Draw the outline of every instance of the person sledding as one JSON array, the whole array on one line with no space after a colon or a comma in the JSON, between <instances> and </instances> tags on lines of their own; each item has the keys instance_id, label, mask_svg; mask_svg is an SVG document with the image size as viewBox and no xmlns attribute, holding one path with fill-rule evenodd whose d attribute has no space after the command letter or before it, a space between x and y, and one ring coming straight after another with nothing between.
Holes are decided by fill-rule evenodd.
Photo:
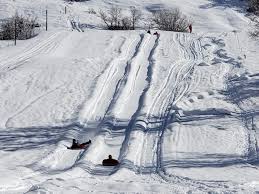
<instances>
[{"instance_id":1,"label":"person sledding","mask_svg":"<svg viewBox=\"0 0 259 194\"><path fill-rule=\"evenodd\" d=\"M115 166L119 164L119 161L115 159L114 160L110 154L108 157L108 159L104 159L102 163L103 166Z\"/></svg>"},{"instance_id":2,"label":"person sledding","mask_svg":"<svg viewBox=\"0 0 259 194\"><path fill-rule=\"evenodd\" d=\"M189 32L192 33L192 24L189 24L188 28L189 26Z\"/></svg>"},{"instance_id":3,"label":"person sledding","mask_svg":"<svg viewBox=\"0 0 259 194\"><path fill-rule=\"evenodd\" d=\"M156 35L158 38L160 34L156 31L153 35Z\"/></svg>"},{"instance_id":4,"label":"person sledding","mask_svg":"<svg viewBox=\"0 0 259 194\"><path fill-rule=\"evenodd\" d=\"M84 149L88 147L91 143L91 140L90 140L87 142L79 144L77 140L73 139L71 147L67 147L67 149Z\"/></svg>"},{"instance_id":5,"label":"person sledding","mask_svg":"<svg viewBox=\"0 0 259 194\"><path fill-rule=\"evenodd\" d=\"M72 149L79 148L79 144L77 140L75 139L73 139L72 144L72 146L70 148Z\"/></svg>"}]
</instances>

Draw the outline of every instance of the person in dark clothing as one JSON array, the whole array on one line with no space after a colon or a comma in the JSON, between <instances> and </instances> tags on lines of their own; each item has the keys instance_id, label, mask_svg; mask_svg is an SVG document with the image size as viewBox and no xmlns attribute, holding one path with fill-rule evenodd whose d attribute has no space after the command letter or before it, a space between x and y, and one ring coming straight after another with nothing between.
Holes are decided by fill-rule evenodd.
<instances>
[{"instance_id":1,"label":"person in dark clothing","mask_svg":"<svg viewBox=\"0 0 259 194\"><path fill-rule=\"evenodd\" d=\"M190 24L189 27L189 32L192 33L192 24Z\"/></svg>"},{"instance_id":2,"label":"person in dark clothing","mask_svg":"<svg viewBox=\"0 0 259 194\"><path fill-rule=\"evenodd\" d=\"M111 155L110 156L109 154L108 159L104 159L102 163L103 166L115 166L119 164L118 160L113 159Z\"/></svg>"},{"instance_id":3,"label":"person in dark clothing","mask_svg":"<svg viewBox=\"0 0 259 194\"><path fill-rule=\"evenodd\" d=\"M90 140L87 142L79 144L78 141L77 142L74 138L72 144L72 146L71 147L67 147L67 149L85 149L89 147L91 143L91 140Z\"/></svg>"},{"instance_id":4,"label":"person in dark clothing","mask_svg":"<svg viewBox=\"0 0 259 194\"><path fill-rule=\"evenodd\" d=\"M147 33L151 34L151 31L149 30L148 29Z\"/></svg>"},{"instance_id":5,"label":"person in dark clothing","mask_svg":"<svg viewBox=\"0 0 259 194\"><path fill-rule=\"evenodd\" d=\"M159 34L157 31L156 31L153 35L156 35L158 38Z\"/></svg>"},{"instance_id":6,"label":"person in dark clothing","mask_svg":"<svg viewBox=\"0 0 259 194\"><path fill-rule=\"evenodd\" d=\"M79 145L77 141L75 140L77 139L73 139L72 145L71 148L74 149L75 148L79 148Z\"/></svg>"}]
</instances>

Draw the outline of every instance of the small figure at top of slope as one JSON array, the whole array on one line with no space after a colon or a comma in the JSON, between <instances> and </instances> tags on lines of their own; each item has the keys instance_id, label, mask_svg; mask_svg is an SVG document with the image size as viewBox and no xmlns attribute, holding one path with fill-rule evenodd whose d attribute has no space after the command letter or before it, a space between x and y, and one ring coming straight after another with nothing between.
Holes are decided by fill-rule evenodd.
<instances>
[{"instance_id":1,"label":"small figure at top of slope","mask_svg":"<svg viewBox=\"0 0 259 194\"><path fill-rule=\"evenodd\" d=\"M192 33L192 24L190 24L189 27L189 32Z\"/></svg>"},{"instance_id":2,"label":"small figure at top of slope","mask_svg":"<svg viewBox=\"0 0 259 194\"><path fill-rule=\"evenodd\" d=\"M113 159L111 155L107 156L110 157L108 159L104 159L102 163L103 166L115 166L119 164L118 160Z\"/></svg>"},{"instance_id":3,"label":"small figure at top of slope","mask_svg":"<svg viewBox=\"0 0 259 194\"><path fill-rule=\"evenodd\" d=\"M90 140L87 142L79 144L77 140L73 139L72 146L71 147L67 147L67 149L73 149L71 150L76 149L84 149L89 148L87 147L91 144L91 140Z\"/></svg>"},{"instance_id":4,"label":"small figure at top of slope","mask_svg":"<svg viewBox=\"0 0 259 194\"><path fill-rule=\"evenodd\" d=\"M156 35L158 38L160 34L156 31L153 35Z\"/></svg>"},{"instance_id":5,"label":"small figure at top of slope","mask_svg":"<svg viewBox=\"0 0 259 194\"><path fill-rule=\"evenodd\" d=\"M149 34L151 34L150 28L147 32Z\"/></svg>"}]
</instances>

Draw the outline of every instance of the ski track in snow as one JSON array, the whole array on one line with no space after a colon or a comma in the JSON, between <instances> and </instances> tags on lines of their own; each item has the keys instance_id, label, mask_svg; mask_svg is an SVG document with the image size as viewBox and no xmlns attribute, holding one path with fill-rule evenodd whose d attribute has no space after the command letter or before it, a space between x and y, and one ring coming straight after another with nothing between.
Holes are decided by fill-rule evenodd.
<instances>
[{"instance_id":1,"label":"ski track in snow","mask_svg":"<svg viewBox=\"0 0 259 194\"><path fill-rule=\"evenodd\" d=\"M94 165L95 161L99 161L105 156L101 155L98 156L98 153L102 153L104 151L105 147L103 143L107 142L109 138L113 139L118 131L114 125L108 120L113 117L114 108L116 111L116 104L119 102L115 101L125 94L122 93L126 92L132 95L135 89L135 85L136 79L142 79L145 83L147 78L151 81L150 73L153 63L151 60L154 51L158 44L158 37L153 47L149 46L151 49L150 54L145 54L142 52L146 52L147 45L147 41L152 37L147 37L144 41L144 37L145 36L141 35L141 41L136 45L135 53L127 63L124 74L117 84L113 97L104 117L102 122L98 126L99 130L100 130L95 139L96 142L102 142L102 145L92 146L98 151L95 155L96 159L93 163L84 159L86 158L90 158L91 152L91 147L85 151L77 151L73 153L69 153L69 157L64 157L64 151L63 151L57 155L62 155L62 158L75 158L68 165L66 161L66 167L59 167L52 164L52 173L57 172L64 170L70 169L76 166L82 167L84 169L88 172L93 174L97 174L103 171L102 175L108 175L114 173L118 168L111 169L108 171L104 168L98 165ZM125 133L124 142L121 138L121 146L118 146L119 157L123 161L122 157L125 157L125 152L129 149L127 143L133 126L130 127L130 123L127 128ZM138 76L140 72L140 65L139 60L145 56L148 58L147 62L147 66L141 67L141 71L145 73L144 75ZM128 122L133 124L133 123L141 108L143 99L140 99L139 106L138 110L133 114L132 121ZM140 98L144 98L146 94L144 93L148 91L149 83L143 85L143 89L137 91L143 90L143 93L139 93ZM129 75L133 75L137 78L129 80ZM121 167L126 166L129 168L128 164L124 165L122 161ZM133 89L130 92L126 89L129 87ZM56 157L57 153L54 153L54 157ZM129 167L134 169L134 165ZM126 57L120 57L124 59L128 57ZM51 161L53 159L47 159ZM102 94L105 95L104 91ZM44 165L46 165L44 160ZM96 102L93 104L97 104ZM127 103L124 104L127 105ZM71 154L75 156L70 155Z\"/></svg>"},{"instance_id":2,"label":"ski track in snow","mask_svg":"<svg viewBox=\"0 0 259 194\"><path fill-rule=\"evenodd\" d=\"M107 141L107 136L111 136L113 139L113 133L116 133L116 131L112 125L106 122L107 118L110 118L110 113L113 106L117 103L116 100L120 94L124 91L125 84L127 83L128 76L131 66L132 59L134 59L136 54L134 54L128 62L124 61L128 56L123 56L118 58L110 63L111 64L108 68L107 72L106 80L103 85L97 99L92 104L93 107L97 107L96 106L102 98L102 95L107 95L108 89L110 89L106 84L115 84L111 81L106 81L113 79L110 77L112 68L117 68L120 61L123 61L126 65L124 74L117 84L112 100L110 100L110 104L107 109L106 114L102 122L96 127L99 128L99 132L95 138L97 143L99 141L103 142ZM75 158L69 162L71 164L66 164L65 169L63 166L59 167L54 165L53 171L56 172L60 170L69 169L76 166L80 166L90 173L92 172L93 174L97 171L101 172L100 168L105 172L104 168L103 168L98 165L96 166L92 163L84 160L84 158L88 158L87 151L81 151L77 152L70 152L66 158ZM99 152L94 155L99 159L96 161L99 161L104 157L97 154L102 152L100 151L106 148L101 145L99 146L92 146ZM126 50L126 55L130 54L129 51L133 43L134 45L135 40L134 39ZM134 53L138 53L138 49L143 39L142 37L140 41L137 45ZM89 111L90 109L94 115L94 109L90 106L92 108L88 109ZM86 110L82 110L83 114L87 115ZM61 155L66 155L63 150ZM57 153L54 153L53 157L55 158ZM107 175L111 173L112 172L107 172ZM84 122L87 124L87 120ZM81 136L84 134L80 134ZM90 151L91 153L91 146ZM73 154L74 156L70 155ZM114 75L114 73L111 74Z\"/></svg>"},{"instance_id":3,"label":"ski track in snow","mask_svg":"<svg viewBox=\"0 0 259 194\"><path fill-rule=\"evenodd\" d=\"M121 68L121 64L126 64L125 62L129 56L127 55L130 55L130 50L132 46L135 42L134 38L130 43L124 43L128 40L124 40L123 44L128 45L123 54L122 52L119 57L114 58L110 63L108 67L105 72L101 75L99 83L101 82L102 85L97 87L101 91L95 91L95 93L92 97L89 102L86 102L86 106L85 107L81 112L80 118L81 122L86 123L90 120L94 120L96 118L92 118L96 115L93 115L97 112L97 107L100 107L100 103L104 103L102 102L106 94L108 94L112 99L111 93L110 95L109 92L114 86L118 79L117 75L119 70L119 74L121 74L123 68ZM120 50L122 47L121 45Z\"/></svg>"},{"instance_id":4,"label":"ski track in snow","mask_svg":"<svg viewBox=\"0 0 259 194\"><path fill-rule=\"evenodd\" d=\"M93 97L94 101L88 106L88 109L82 109L82 114L87 115L87 119L82 123L85 127L95 120L93 115L97 112L97 108L100 104L102 98L108 94L111 98L108 102L107 108L101 121L96 125L98 131L93 140L93 144L87 150L73 151L67 151L61 141L56 149L45 158L33 165L32 168L41 173L54 174L79 167L91 174L106 176L113 174L121 168L127 168L141 174L151 174L153 179L158 179L157 174L164 181L183 185L187 184L195 188L199 186L201 190L206 191L206 188L224 187L224 182L220 183L203 182L197 181L182 177L166 174L164 170L163 161L163 141L165 129L174 117L175 112L174 108L176 103L191 90L196 88L202 74L196 69L196 65L203 60L201 44L194 36L190 37L184 34L175 33L172 40L174 45L178 44L181 49L181 61L174 61L169 70L167 76L161 84L160 90L156 93L152 93L153 87L152 83L156 82L153 70L157 64L156 57L156 51L159 46L159 37L155 38L148 35L140 35L140 40L136 43L136 39L130 40L124 40L123 45L128 45L122 52L119 57L111 61L109 66L105 71L101 80L102 85ZM124 121L117 118L118 111L125 112L127 105L134 95L137 99L138 103L135 111L131 111L131 121ZM106 155L107 152L117 156L121 163L118 167L106 168L98 164ZM114 92L109 94L111 86L115 85ZM132 48L135 44L135 53L129 53ZM140 88L136 88L136 83L142 83ZM79 136L84 137L84 133L82 130ZM152 101L146 101L145 98L152 98ZM119 64L125 64L118 69ZM117 79L120 74L121 78ZM67 137L71 134L68 132ZM253 141L250 136L250 141Z\"/></svg>"},{"instance_id":5,"label":"ski track in snow","mask_svg":"<svg viewBox=\"0 0 259 194\"><path fill-rule=\"evenodd\" d=\"M241 60L229 55L224 38L232 34L242 54L238 33L234 32L200 36L194 33L162 33L161 37L139 32L120 36L111 35L103 55L111 55L104 63L105 68L95 79L90 94L79 108L69 125L60 126L38 127L42 131L40 135L42 139L50 138L51 150L44 149L46 155L42 156L35 162L26 166L34 172L22 178L32 185L28 192L45 190L39 185L43 185L49 180L42 182L39 177L69 173L74 170L80 169L91 175L102 176L108 176L120 174L120 170L126 169L147 177L150 182L153 180L174 185L179 188L188 186L189 191L206 192L242 192L239 183L225 179L207 180L201 176L203 168L219 169L228 166L234 171L235 165L257 169L258 157L258 127L251 120L259 114L256 110L250 111L256 103L240 91L247 86L256 88L256 83L249 83L253 75L238 74L243 67ZM70 32L61 31L47 34L47 38L37 44L36 42L26 48L24 52L8 56L0 56L0 77L24 65L29 60L39 55L48 55L57 48ZM5 124L6 131L0 132L0 137L3 141L7 137L12 138L14 143L2 148L8 151L19 150L18 140L15 134L25 142L27 147L34 148L37 128L12 129L15 131L6 135L18 115L22 115L25 111L50 94L67 86L62 84L56 86L20 105L7 120ZM87 150L66 150L72 136L82 141L88 139L92 139L92 145ZM61 18L68 21L70 28L74 29L82 34L86 32L81 26L79 19L75 20L76 11L71 8L71 15ZM121 162L117 167L103 167L100 162L110 154ZM179 173L179 170L201 170L198 175ZM215 147L209 149L212 139L215 145L226 144L225 151ZM99 59L88 58L85 60L98 67ZM26 134L33 138L32 143L23 139ZM55 131L56 137L48 137L50 129ZM235 124L229 127L224 118ZM213 106L200 105L210 101ZM212 122L204 127L204 122ZM224 99L214 104L216 100ZM25 130L32 130L31 134ZM218 133L213 132L217 129ZM215 135L214 140L211 136Z\"/></svg>"},{"instance_id":6,"label":"ski track in snow","mask_svg":"<svg viewBox=\"0 0 259 194\"><path fill-rule=\"evenodd\" d=\"M186 57L192 61L182 61L173 65L165 81L157 95L155 96L153 101L147 112L147 117L145 122L146 126L144 126L144 139L142 143L143 147L141 159L140 171L146 173L156 172L160 171L161 167L161 148L163 133L168 121L172 116L173 110L172 105L178 100L188 91L188 87L190 84L190 80L185 81L186 77L190 76L192 75L193 65L195 65L197 59L196 54L197 52L190 46L190 52L184 48L189 48L189 47L184 46L180 43L179 39L178 42L173 42L174 45L178 43L181 47L183 51L183 56L179 58ZM147 121L150 117L152 120L152 116L157 116L158 121L153 121L154 125L151 121ZM178 97L172 95L176 95L176 90L183 90ZM159 111L159 115L156 115L155 108ZM180 85L182 81L185 82L184 87ZM160 105L157 105L157 102L164 102ZM184 74L184 70L187 66L187 70ZM156 127L158 129L156 132ZM173 74L176 73L176 75Z\"/></svg>"},{"instance_id":7,"label":"ski track in snow","mask_svg":"<svg viewBox=\"0 0 259 194\"><path fill-rule=\"evenodd\" d=\"M66 33L64 32L56 32L50 36L46 39L35 45L33 47L26 51L21 53L14 57L3 58L1 59L0 69L1 73L12 70L22 65L29 59L40 54L40 53L47 54L51 52L61 41L66 35Z\"/></svg>"}]
</instances>

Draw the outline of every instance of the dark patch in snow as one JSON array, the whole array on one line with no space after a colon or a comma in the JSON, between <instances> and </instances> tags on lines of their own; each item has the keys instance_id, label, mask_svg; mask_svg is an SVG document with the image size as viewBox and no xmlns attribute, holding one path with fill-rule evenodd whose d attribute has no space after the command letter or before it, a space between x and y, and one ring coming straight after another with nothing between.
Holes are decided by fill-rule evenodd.
<instances>
[{"instance_id":1,"label":"dark patch in snow","mask_svg":"<svg viewBox=\"0 0 259 194\"><path fill-rule=\"evenodd\" d=\"M245 1L237 0L209 0L209 3L205 4L199 6L199 8L204 9L209 9L213 8L224 9L222 10L229 8L236 8L234 9L240 12L245 12L247 7L246 6L246 5Z\"/></svg>"}]
</instances>

